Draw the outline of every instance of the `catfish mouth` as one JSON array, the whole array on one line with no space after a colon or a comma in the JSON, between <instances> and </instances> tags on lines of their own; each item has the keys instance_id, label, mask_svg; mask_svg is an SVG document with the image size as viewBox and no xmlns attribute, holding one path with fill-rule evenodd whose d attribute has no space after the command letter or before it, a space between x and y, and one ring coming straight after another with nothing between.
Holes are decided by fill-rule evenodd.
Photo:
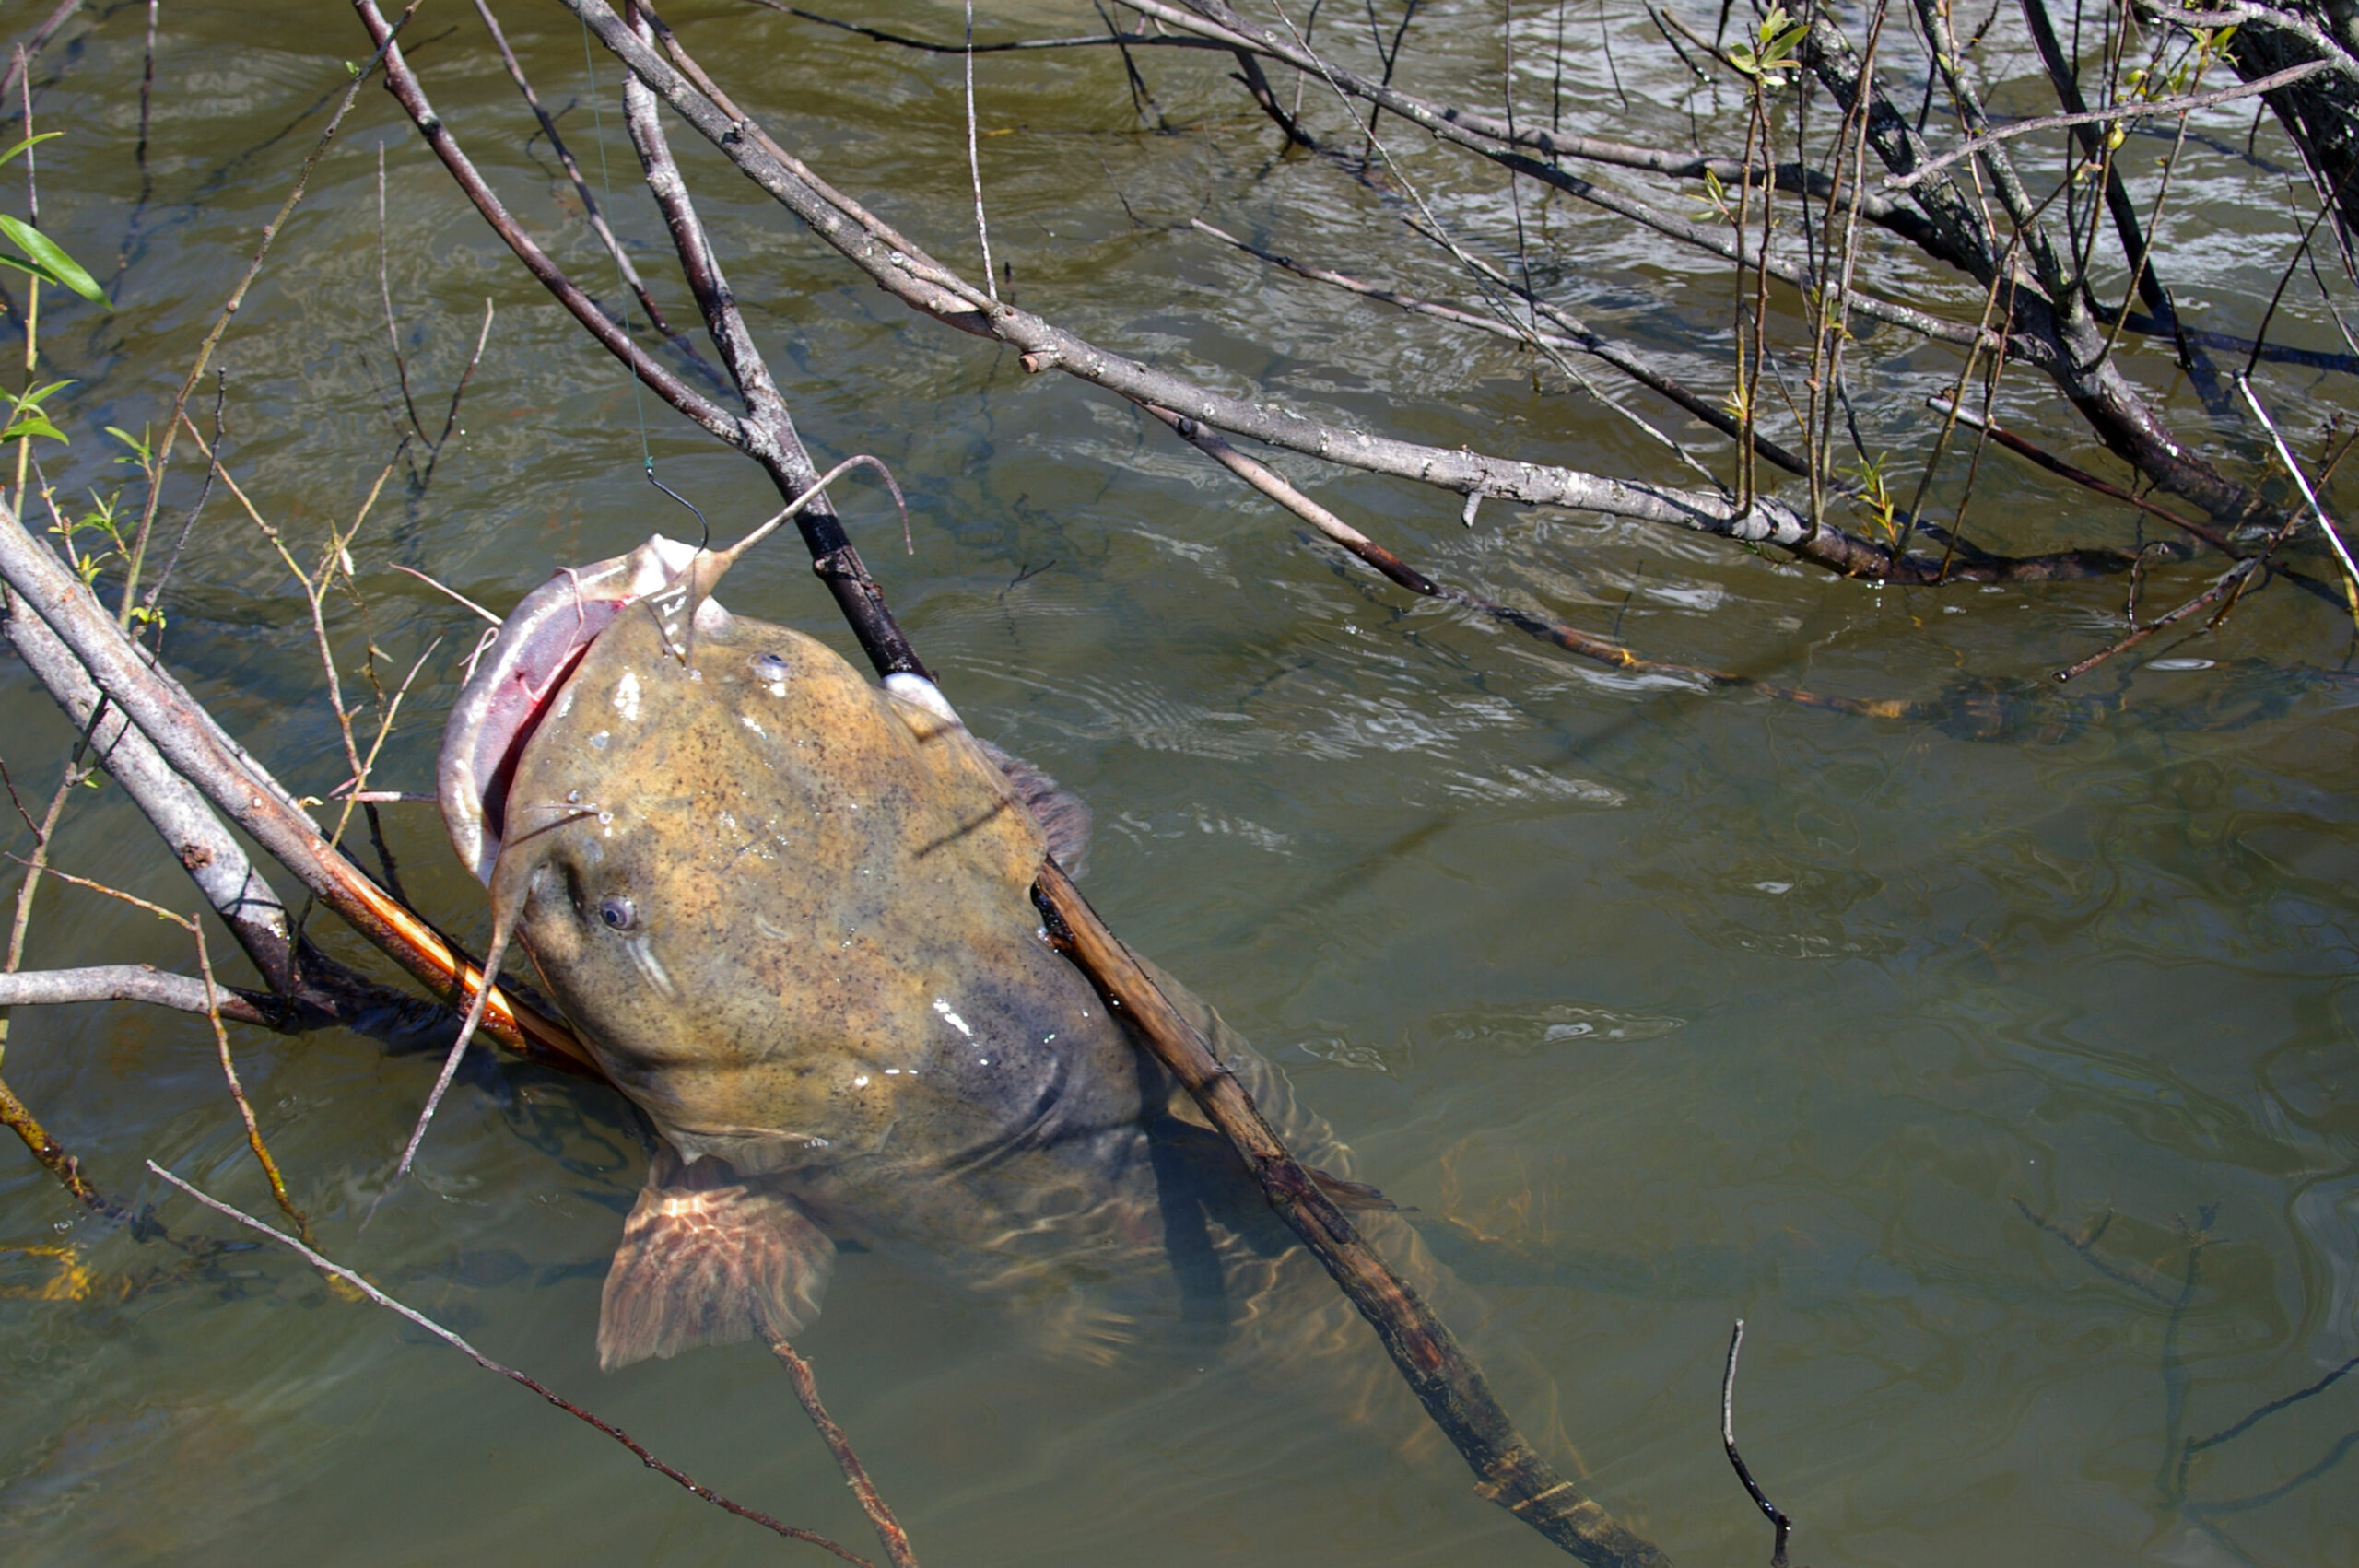
<instances>
[{"instance_id":1,"label":"catfish mouth","mask_svg":"<svg viewBox=\"0 0 2359 1568\"><path fill-rule=\"evenodd\" d=\"M522 753L596 638L632 603L685 581L697 549L656 534L628 555L578 568L565 568L521 601L500 627L455 702L446 727L438 769L438 795L451 839L462 860L488 886L502 847L508 792Z\"/></svg>"}]
</instances>

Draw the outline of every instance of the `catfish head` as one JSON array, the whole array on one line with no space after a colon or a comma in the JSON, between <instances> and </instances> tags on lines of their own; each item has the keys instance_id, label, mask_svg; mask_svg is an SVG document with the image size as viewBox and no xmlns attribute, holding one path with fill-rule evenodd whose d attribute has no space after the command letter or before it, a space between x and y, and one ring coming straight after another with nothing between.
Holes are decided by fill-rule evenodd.
<instances>
[{"instance_id":1,"label":"catfish head","mask_svg":"<svg viewBox=\"0 0 2359 1568\"><path fill-rule=\"evenodd\" d=\"M697 549L657 534L628 554L582 568L566 568L522 601L496 631L449 715L438 772L438 793L447 829L463 862L489 885L502 844L507 796L520 754L554 694L593 642L628 603L686 585Z\"/></svg>"}]
</instances>

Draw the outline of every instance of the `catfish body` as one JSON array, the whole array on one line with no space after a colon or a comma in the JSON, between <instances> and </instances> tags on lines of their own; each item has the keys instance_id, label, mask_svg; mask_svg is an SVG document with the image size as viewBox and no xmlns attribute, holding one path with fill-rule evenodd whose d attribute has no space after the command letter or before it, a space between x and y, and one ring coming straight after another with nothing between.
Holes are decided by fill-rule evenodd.
<instances>
[{"instance_id":1,"label":"catfish body","mask_svg":"<svg viewBox=\"0 0 2359 1568\"><path fill-rule=\"evenodd\" d=\"M679 547L657 539L623 560L560 576L511 615L496 658L469 683L445 741L443 789L455 844L479 867L548 989L617 1086L647 1112L664 1139L606 1283L599 1346L608 1366L701 1343L791 1333L816 1315L840 1235L1018 1293L1114 1275L1160 1274L1198 1306L1222 1293L1220 1252L1272 1254L1276 1226L1232 1157L1071 965L1046 944L1028 892L1055 831L1064 859L1077 855L1086 814L1041 778L971 737L929 683L897 677L900 694L874 686L819 641L650 584L679 581ZM1166 986L1279 1117L1288 1096L1199 1000Z\"/></svg>"},{"instance_id":2,"label":"catfish body","mask_svg":"<svg viewBox=\"0 0 2359 1568\"><path fill-rule=\"evenodd\" d=\"M589 1026L601 1063L687 1158L717 1155L745 1175L815 1165L927 1169L983 1162L1027 1140L1045 1143L1139 1120L1144 1098L1133 1048L1079 974L1039 940L1027 889L1046 851L1043 837L1004 779L957 724L873 687L821 643L783 627L714 614L709 601L685 664L653 614L628 614L597 638L522 754L510 791L508 855L530 863L520 934L561 1007Z\"/></svg>"}]
</instances>

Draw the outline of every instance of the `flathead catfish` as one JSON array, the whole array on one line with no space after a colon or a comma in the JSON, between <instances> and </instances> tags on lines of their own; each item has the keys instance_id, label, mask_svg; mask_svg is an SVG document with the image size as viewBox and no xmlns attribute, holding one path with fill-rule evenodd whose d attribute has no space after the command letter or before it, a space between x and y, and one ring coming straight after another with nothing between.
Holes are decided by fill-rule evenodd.
<instances>
[{"instance_id":1,"label":"flathead catfish","mask_svg":"<svg viewBox=\"0 0 2359 1568\"><path fill-rule=\"evenodd\" d=\"M446 731L439 782L456 849L491 889L496 929L514 935L611 1080L650 1116L663 1139L608 1275L598 1332L607 1367L692 1346L793 1332L817 1314L840 1236L922 1259L1001 1291L1039 1297L1092 1279L1151 1276L1187 1316L1218 1305L1224 1268L1283 1250L1276 1224L1233 1156L1073 965L1046 944L1029 891L1047 852L1070 866L1085 846L1087 813L1041 775L971 736L930 681L906 675L876 687L813 638L722 610L692 549L657 536L625 557L561 573L518 605L462 693ZM1202 1002L1166 984L1279 1124L1309 1140L1303 1157L1332 1165L1339 1154L1320 1126L1292 1114L1285 1088Z\"/></svg>"}]
</instances>

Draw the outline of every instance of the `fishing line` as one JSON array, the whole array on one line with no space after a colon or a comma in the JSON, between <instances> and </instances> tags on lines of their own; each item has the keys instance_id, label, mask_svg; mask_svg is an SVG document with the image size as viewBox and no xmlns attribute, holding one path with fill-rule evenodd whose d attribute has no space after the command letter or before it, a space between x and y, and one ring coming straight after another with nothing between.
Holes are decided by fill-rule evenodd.
<instances>
[{"instance_id":1,"label":"fishing line","mask_svg":"<svg viewBox=\"0 0 2359 1568\"><path fill-rule=\"evenodd\" d=\"M609 232L613 234L614 260L620 302L619 316L627 345L634 346L629 283L623 267L619 232L613 229L615 205L590 34L585 17L581 21L587 95L592 108L603 195L605 200ZM644 476L653 487L697 516L700 526L699 551L710 546L710 526L700 509L657 477L650 445L643 389L636 372L627 358L623 367L632 392L637 424L641 441Z\"/></svg>"}]
</instances>

